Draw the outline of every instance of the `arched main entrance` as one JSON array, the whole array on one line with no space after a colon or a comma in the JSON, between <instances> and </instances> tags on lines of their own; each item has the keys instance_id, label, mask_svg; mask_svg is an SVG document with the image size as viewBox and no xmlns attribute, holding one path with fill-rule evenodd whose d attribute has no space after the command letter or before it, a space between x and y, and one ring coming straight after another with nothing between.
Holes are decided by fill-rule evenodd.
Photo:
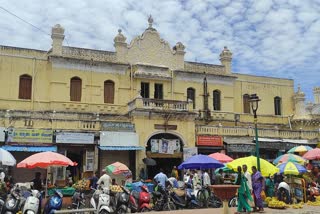
<instances>
[{"instance_id":1,"label":"arched main entrance","mask_svg":"<svg viewBox=\"0 0 320 214\"><path fill-rule=\"evenodd\" d=\"M149 138L146 145L146 157L154 159L158 164L154 166L148 166L148 178L153 178L159 171L161 167L169 178L173 167L173 166L177 166L181 164L183 157L183 151L184 143L182 139L178 135L171 133L158 133Z\"/></svg>"}]
</instances>

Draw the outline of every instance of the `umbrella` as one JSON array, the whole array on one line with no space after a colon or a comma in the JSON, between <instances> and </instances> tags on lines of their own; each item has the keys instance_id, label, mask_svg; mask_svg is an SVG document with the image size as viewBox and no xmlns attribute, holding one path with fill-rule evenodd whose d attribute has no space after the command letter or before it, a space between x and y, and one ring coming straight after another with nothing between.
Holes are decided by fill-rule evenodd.
<instances>
[{"instance_id":1,"label":"umbrella","mask_svg":"<svg viewBox=\"0 0 320 214\"><path fill-rule=\"evenodd\" d=\"M313 149L312 147L303 145L299 145L301 146L297 146L290 149L287 153L292 153L297 152L301 153L299 152L306 152Z\"/></svg>"},{"instance_id":2,"label":"umbrella","mask_svg":"<svg viewBox=\"0 0 320 214\"><path fill-rule=\"evenodd\" d=\"M19 163L17 164L17 168L29 168L29 169L38 167L41 168L47 168L51 166L76 166L77 164L65 156L61 154L53 152L41 152L30 156Z\"/></svg>"},{"instance_id":3,"label":"umbrella","mask_svg":"<svg viewBox=\"0 0 320 214\"><path fill-rule=\"evenodd\" d=\"M116 175L130 171L129 170L129 169L125 164L118 162L114 162L116 163L113 163L109 165L106 167L106 171L107 171L111 173Z\"/></svg>"},{"instance_id":4,"label":"umbrella","mask_svg":"<svg viewBox=\"0 0 320 214\"><path fill-rule=\"evenodd\" d=\"M299 174L307 172L307 169L301 165L297 163L293 162L285 162L287 163L283 163L277 166L280 170L280 174L281 173L288 175L299 175Z\"/></svg>"},{"instance_id":5,"label":"umbrella","mask_svg":"<svg viewBox=\"0 0 320 214\"><path fill-rule=\"evenodd\" d=\"M273 164L278 165L276 164L287 162L295 162L300 164L304 164L306 161L305 159L297 155L291 154L285 154L283 155L282 155L276 158L273 162Z\"/></svg>"},{"instance_id":6,"label":"umbrella","mask_svg":"<svg viewBox=\"0 0 320 214\"><path fill-rule=\"evenodd\" d=\"M144 158L143 161L147 166L155 166L157 164L155 160L151 158Z\"/></svg>"},{"instance_id":7,"label":"umbrella","mask_svg":"<svg viewBox=\"0 0 320 214\"><path fill-rule=\"evenodd\" d=\"M16 160L11 153L4 149L0 148L0 162L2 165L9 166L14 166L16 164Z\"/></svg>"},{"instance_id":8,"label":"umbrella","mask_svg":"<svg viewBox=\"0 0 320 214\"><path fill-rule=\"evenodd\" d=\"M229 168L226 166L225 167L219 168L217 168L214 172L217 174L220 169L222 169L224 173L234 173L234 170Z\"/></svg>"},{"instance_id":9,"label":"umbrella","mask_svg":"<svg viewBox=\"0 0 320 214\"><path fill-rule=\"evenodd\" d=\"M189 158L184 162L178 166L178 169L202 169L217 168L225 166L220 162L212 158L205 155L203 155L199 154L201 155L196 155Z\"/></svg>"},{"instance_id":10,"label":"umbrella","mask_svg":"<svg viewBox=\"0 0 320 214\"><path fill-rule=\"evenodd\" d=\"M227 155L223 154L224 153L220 153L216 152L218 153L213 153L209 155L208 156L217 160L221 162L221 163L225 163L233 161L233 159Z\"/></svg>"},{"instance_id":11,"label":"umbrella","mask_svg":"<svg viewBox=\"0 0 320 214\"><path fill-rule=\"evenodd\" d=\"M319 148L315 148L315 149L310 150L303 155L303 159L304 158L308 160L319 160L320 158L320 150Z\"/></svg>"},{"instance_id":12,"label":"umbrella","mask_svg":"<svg viewBox=\"0 0 320 214\"><path fill-rule=\"evenodd\" d=\"M252 173L251 168L252 166L256 166L257 168L257 157L253 156L248 156L250 157L239 158L234 160L234 161L227 163L227 167L230 168L231 168L235 171L237 171L237 167L240 166L247 165L248 169L249 172ZM279 170L279 169L272 164L265 160L261 158L260 159L260 165L262 176L267 176L272 175L280 171Z\"/></svg>"}]
</instances>

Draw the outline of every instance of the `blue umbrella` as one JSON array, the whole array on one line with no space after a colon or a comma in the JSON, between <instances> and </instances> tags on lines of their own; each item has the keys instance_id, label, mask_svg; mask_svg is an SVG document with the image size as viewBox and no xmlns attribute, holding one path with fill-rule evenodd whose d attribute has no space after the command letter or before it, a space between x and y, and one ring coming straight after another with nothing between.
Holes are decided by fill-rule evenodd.
<instances>
[{"instance_id":1,"label":"blue umbrella","mask_svg":"<svg viewBox=\"0 0 320 214\"><path fill-rule=\"evenodd\" d=\"M203 169L218 168L222 167L225 165L220 162L212 158L205 155L196 155L189 158L184 162L178 166L178 169Z\"/></svg>"}]
</instances>

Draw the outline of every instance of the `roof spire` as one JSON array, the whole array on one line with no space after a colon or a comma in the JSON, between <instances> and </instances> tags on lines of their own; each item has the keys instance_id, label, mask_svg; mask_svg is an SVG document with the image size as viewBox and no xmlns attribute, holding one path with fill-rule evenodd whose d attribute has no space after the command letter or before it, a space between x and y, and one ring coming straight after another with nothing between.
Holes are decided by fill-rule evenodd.
<instances>
[{"instance_id":1,"label":"roof spire","mask_svg":"<svg viewBox=\"0 0 320 214\"><path fill-rule=\"evenodd\" d=\"M153 21L154 21L152 17L152 15L149 15L148 19L149 27L150 28L152 28Z\"/></svg>"}]
</instances>

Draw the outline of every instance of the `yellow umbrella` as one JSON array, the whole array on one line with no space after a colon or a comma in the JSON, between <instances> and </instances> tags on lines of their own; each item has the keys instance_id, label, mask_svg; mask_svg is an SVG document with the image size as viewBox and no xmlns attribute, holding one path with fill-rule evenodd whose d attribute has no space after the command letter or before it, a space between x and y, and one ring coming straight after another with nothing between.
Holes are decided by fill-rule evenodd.
<instances>
[{"instance_id":1,"label":"yellow umbrella","mask_svg":"<svg viewBox=\"0 0 320 214\"><path fill-rule=\"evenodd\" d=\"M258 167L257 166L257 158L254 156L248 156L250 157L239 158L234 160L234 161L227 163L227 167L234 170L235 171L237 171L237 167L240 166L242 167L244 164L247 165L248 169L249 172L252 173L251 167L254 166ZM260 167L262 175L266 177L267 176L272 175L280 171L279 170L279 169L272 164L265 160L261 158L260 159Z\"/></svg>"}]
</instances>

